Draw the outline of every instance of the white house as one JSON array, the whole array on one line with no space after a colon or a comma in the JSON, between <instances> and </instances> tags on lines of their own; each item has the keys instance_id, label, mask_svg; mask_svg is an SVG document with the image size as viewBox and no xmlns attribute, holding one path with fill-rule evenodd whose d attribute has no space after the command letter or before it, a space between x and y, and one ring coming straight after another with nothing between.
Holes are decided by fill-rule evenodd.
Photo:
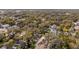
<instances>
[{"instance_id":1,"label":"white house","mask_svg":"<svg viewBox=\"0 0 79 59\"><path fill-rule=\"evenodd\" d=\"M57 30L57 26L55 24L50 27L50 31L56 34Z\"/></svg>"},{"instance_id":2,"label":"white house","mask_svg":"<svg viewBox=\"0 0 79 59\"><path fill-rule=\"evenodd\" d=\"M74 25L74 29L79 31L79 21L78 21L74 23L75 27Z\"/></svg>"}]
</instances>

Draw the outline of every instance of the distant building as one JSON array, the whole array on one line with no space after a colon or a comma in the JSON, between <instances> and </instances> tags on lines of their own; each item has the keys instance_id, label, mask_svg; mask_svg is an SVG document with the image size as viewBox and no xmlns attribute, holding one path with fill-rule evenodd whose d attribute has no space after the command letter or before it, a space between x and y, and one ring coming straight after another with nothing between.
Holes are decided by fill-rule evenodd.
<instances>
[{"instance_id":1,"label":"distant building","mask_svg":"<svg viewBox=\"0 0 79 59\"><path fill-rule=\"evenodd\" d=\"M26 31L23 31L20 35L20 36L24 36L26 33Z\"/></svg>"},{"instance_id":2,"label":"distant building","mask_svg":"<svg viewBox=\"0 0 79 59\"><path fill-rule=\"evenodd\" d=\"M40 20L44 21L47 19L43 18Z\"/></svg>"},{"instance_id":3,"label":"distant building","mask_svg":"<svg viewBox=\"0 0 79 59\"><path fill-rule=\"evenodd\" d=\"M36 47L34 48L38 49L42 49L46 48L46 40L45 36L42 36L38 41L36 44Z\"/></svg>"},{"instance_id":4,"label":"distant building","mask_svg":"<svg viewBox=\"0 0 79 59\"><path fill-rule=\"evenodd\" d=\"M1 24L0 25L1 30L2 29L6 28L6 30L9 26L9 24L3 24L5 25Z\"/></svg>"},{"instance_id":5,"label":"distant building","mask_svg":"<svg viewBox=\"0 0 79 59\"><path fill-rule=\"evenodd\" d=\"M17 47L15 46L13 46L12 49L17 49Z\"/></svg>"},{"instance_id":6,"label":"distant building","mask_svg":"<svg viewBox=\"0 0 79 59\"><path fill-rule=\"evenodd\" d=\"M8 31L9 30L0 28L0 33L7 33Z\"/></svg>"},{"instance_id":7,"label":"distant building","mask_svg":"<svg viewBox=\"0 0 79 59\"><path fill-rule=\"evenodd\" d=\"M9 26L9 24L5 24L1 26L4 28L8 28Z\"/></svg>"},{"instance_id":8,"label":"distant building","mask_svg":"<svg viewBox=\"0 0 79 59\"><path fill-rule=\"evenodd\" d=\"M74 28L75 30L79 31L79 21L78 21L73 24L75 25Z\"/></svg>"},{"instance_id":9,"label":"distant building","mask_svg":"<svg viewBox=\"0 0 79 59\"><path fill-rule=\"evenodd\" d=\"M0 34L6 33L5 34L5 36L8 36L8 29L6 29L10 26L7 24L4 25L0 24Z\"/></svg>"},{"instance_id":10,"label":"distant building","mask_svg":"<svg viewBox=\"0 0 79 59\"><path fill-rule=\"evenodd\" d=\"M4 14L6 12L1 10L0 9L0 14Z\"/></svg>"},{"instance_id":11,"label":"distant building","mask_svg":"<svg viewBox=\"0 0 79 59\"><path fill-rule=\"evenodd\" d=\"M20 28L16 25L14 25L7 28L11 30L12 29L18 29Z\"/></svg>"},{"instance_id":12,"label":"distant building","mask_svg":"<svg viewBox=\"0 0 79 59\"><path fill-rule=\"evenodd\" d=\"M71 13L66 12L65 15L71 15Z\"/></svg>"},{"instance_id":13,"label":"distant building","mask_svg":"<svg viewBox=\"0 0 79 59\"><path fill-rule=\"evenodd\" d=\"M50 27L51 32L55 33L56 35L57 30L57 26L55 24Z\"/></svg>"}]
</instances>

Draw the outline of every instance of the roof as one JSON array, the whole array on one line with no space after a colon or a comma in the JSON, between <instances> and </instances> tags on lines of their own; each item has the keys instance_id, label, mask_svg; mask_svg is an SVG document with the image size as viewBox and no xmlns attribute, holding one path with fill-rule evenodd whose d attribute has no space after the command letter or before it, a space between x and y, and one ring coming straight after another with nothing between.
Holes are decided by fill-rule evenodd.
<instances>
[{"instance_id":1,"label":"roof","mask_svg":"<svg viewBox=\"0 0 79 59\"><path fill-rule=\"evenodd\" d=\"M78 26L73 27L77 30L78 28L79 30L79 26Z\"/></svg>"},{"instance_id":2,"label":"roof","mask_svg":"<svg viewBox=\"0 0 79 59\"><path fill-rule=\"evenodd\" d=\"M79 19L78 21L74 23L74 24L79 26Z\"/></svg>"},{"instance_id":3,"label":"roof","mask_svg":"<svg viewBox=\"0 0 79 59\"><path fill-rule=\"evenodd\" d=\"M9 31L6 29L0 29L0 33L5 33Z\"/></svg>"}]
</instances>

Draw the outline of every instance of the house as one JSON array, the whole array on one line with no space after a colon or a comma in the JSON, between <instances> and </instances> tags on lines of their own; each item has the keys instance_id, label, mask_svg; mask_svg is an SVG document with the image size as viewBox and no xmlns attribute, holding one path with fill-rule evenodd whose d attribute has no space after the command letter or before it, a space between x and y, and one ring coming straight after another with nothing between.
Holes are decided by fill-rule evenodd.
<instances>
[{"instance_id":1,"label":"house","mask_svg":"<svg viewBox=\"0 0 79 59\"><path fill-rule=\"evenodd\" d=\"M0 33L7 33L8 31L9 30L0 28Z\"/></svg>"},{"instance_id":2,"label":"house","mask_svg":"<svg viewBox=\"0 0 79 59\"><path fill-rule=\"evenodd\" d=\"M50 31L56 34L57 30L57 26L54 24L50 27Z\"/></svg>"},{"instance_id":3,"label":"house","mask_svg":"<svg viewBox=\"0 0 79 59\"><path fill-rule=\"evenodd\" d=\"M9 24L0 24L0 28L3 28L1 29L6 28L6 30L9 26Z\"/></svg>"},{"instance_id":4,"label":"house","mask_svg":"<svg viewBox=\"0 0 79 59\"><path fill-rule=\"evenodd\" d=\"M1 26L4 28L8 28L9 26L9 24L5 24Z\"/></svg>"},{"instance_id":5,"label":"house","mask_svg":"<svg viewBox=\"0 0 79 59\"><path fill-rule=\"evenodd\" d=\"M11 30L12 29L18 29L20 28L16 25L14 25L7 28Z\"/></svg>"},{"instance_id":6,"label":"house","mask_svg":"<svg viewBox=\"0 0 79 59\"><path fill-rule=\"evenodd\" d=\"M0 10L0 14L4 14L5 12L6 11Z\"/></svg>"},{"instance_id":7,"label":"house","mask_svg":"<svg viewBox=\"0 0 79 59\"><path fill-rule=\"evenodd\" d=\"M36 49L42 49L46 47L45 40L46 42L45 38L46 40L45 36L42 36L38 41L36 44Z\"/></svg>"},{"instance_id":8,"label":"house","mask_svg":"<svg viewBox=\"0 0 79 59\"><path fill-rule=\"evenodd\" d=\"M6 29L10 26L8 24L4 25L0 24L0 34L3 34L4 32L5 36L8 36L8 29Z\"/></svg>"},{"instance_id":9,"label":"house","mask_svg":"<svg viewBox=\"0 0 79 59\"><path fill-rule=\"evenodd\" d=\"M12 49L17 49L17 47L15 46L13 46Z\"/></svg>"},{"instance_id":10,"label":"house","mask_svg":"<svg viewBox=\"0 0 79 59\"><path fill-rule=\"evenodd\" d=\"M79 32L79 21L78 21L73 24L75 25L74 28L77 32L78 30Z\"/></svg>"},{"instance_id":11,"label":"house","mask_svg":"<svg viewBox=\"0 0 79 59\"><path fill-rule=\"evenodd\" d=\"M24 36L26 33L26 31L23 31L20 35L20 36Z\"/></svg>"},{"instance_id":12,"label":"house","mask_svg":"<svg viewBox=\"0 0 79 59\"><path fill-rule=\"evenodd\" d=\"M40 20L44 21L47 19L43 18Z\"/></svg>"},{"instance_id":13,"label":"house","mask_svg":"<svg viewBox=\"0 0 79 59\"><path fill-rule=\"evenodd\" d=\"M71 13L67 12L66 11L65 15L71 15Z\"/></svg>"}]
</instances>

